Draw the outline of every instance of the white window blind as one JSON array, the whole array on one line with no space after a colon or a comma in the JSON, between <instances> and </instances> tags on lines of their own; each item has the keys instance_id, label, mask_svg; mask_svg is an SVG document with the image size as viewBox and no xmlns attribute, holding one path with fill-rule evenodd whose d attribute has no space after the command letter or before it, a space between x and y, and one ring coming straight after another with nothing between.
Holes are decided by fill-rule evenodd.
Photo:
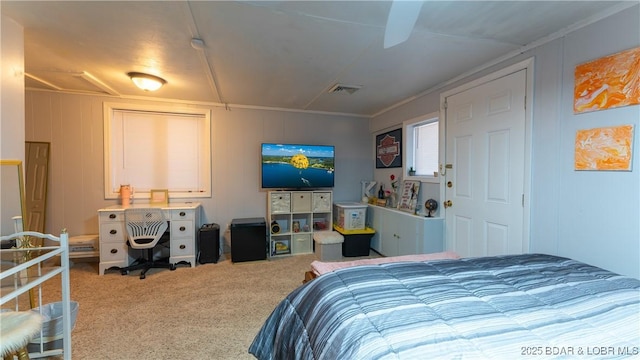
<instances>
[{"instance_id":1,"label":"white window blind","mask_svg":"<svg viewBox=\"0 0 640 360\"><path fill-rule=\"evenodd\" d=\"M416 175L409 175L407 179L418 180L425 182L438 182L434 173L438 171L439 153L439 113L435 112L412 119L403 122L404 136L405 142L404 146L405 152L404 167L406 175L412 167Z\"/></svg>"},{"instance_id":2,"label":"white window blind","mask_svg":"<svg viewBox=\"0 0 640 360\"><path fill-rule=\"evenodd\" d=\"M210 132L210 120L208 111L171 112L146 109L138 110L110 105L105 110L105 198L117 198L120 185L126 184L133 186L135 198L148 198L150 189L169 189L169 198L204 197L211 197Z\"/></svg>"},{"instance_id":3,"label":"white window blind","mask_svg":"<svg viewBox=\"0 0 640 360\"><path fill-rule=\"evenodd\" d=\"M415 168L417 176L424 175L433 176L433 173L438 170L438 121L418 125L414 127L415 143Z\"/></svg>"}]
</instances>

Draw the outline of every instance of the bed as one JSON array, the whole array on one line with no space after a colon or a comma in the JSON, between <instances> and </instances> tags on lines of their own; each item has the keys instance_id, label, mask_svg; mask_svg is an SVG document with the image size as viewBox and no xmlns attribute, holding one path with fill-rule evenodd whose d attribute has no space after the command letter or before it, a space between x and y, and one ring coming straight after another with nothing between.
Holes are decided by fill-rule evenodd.
<instances>
[{"instance_id":1,"label":"bed","mask_svg":"<svg viewBox=\"0 0 640 360\"><path fill-rule=\"evenodd\" d=\"M27 347L30 359L43 357L70 360L72 352L71 347L71 331L74 324L77 311L77 301L72 309L70 297L70 286L68 234L64 231L58 236L29 231L19 232L5 236L0 236L0 241L11 241L19 247L0 250L0 258L7 263L0 272L0 279L3 285L0 295L0 313L28 310L21 299L23 294L28 296L28 306L43 315L45 320L42 324L40 330L36 332ZM43 303L43 286L44 282L59 282L59 296L60 301L47 304ZM51 244L38 246L45 241ZM57 293L51 296L51 298L58 298ZM37 252L33 249L37 245Z\"/></svg>"},{"instance_id":2,"label":"bed","mask_svg":"<svg viewBox=\"0 0 640 360\"><path fill-rule=\"evenodd\" d=\"M367 258L348 261L329 261L327 262L315 260L310 265L310 270L305 273L305 278L302 282L305 283L323 274L328 273L343 268L367 265L374 265L393 262L408 262L447 259L459 259L460 257L456 252L440 252L439 253L417 254L397 256L387 257Z\"/></svg>"},{"instance_id":3,"label":"bed","mask_svg":"<svg viewBox=\"0 0 640 360\"><path fill-rule=\"evenodd\" d=\"M248 349L258 359L351 359L514 358L524 356L560 357L585 356L612 357L638 355L640 351L640 280L623 276L567 258L541 254L527 254L506 256L391 263L343 268L322 275L296 289L280 302L265 322Z\"/></svg>"}]
</instances>

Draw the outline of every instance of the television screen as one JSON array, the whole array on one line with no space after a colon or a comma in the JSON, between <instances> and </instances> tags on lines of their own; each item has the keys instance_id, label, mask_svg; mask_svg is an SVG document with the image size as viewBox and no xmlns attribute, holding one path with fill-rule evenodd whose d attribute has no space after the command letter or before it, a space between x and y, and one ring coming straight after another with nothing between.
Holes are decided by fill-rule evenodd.
<instances>
[{"instance_id":1,"label":"television screen","mask_svg":"<svg viewBox=\"0 0 640 360\"><path fill-rule=\"evenodd\" d=\"M323 145L277 144L264 143L261 150L262 160L262 188L299 189L328 188L334 186L335 153L334 146Z\"/></svg>"}]
</instances>

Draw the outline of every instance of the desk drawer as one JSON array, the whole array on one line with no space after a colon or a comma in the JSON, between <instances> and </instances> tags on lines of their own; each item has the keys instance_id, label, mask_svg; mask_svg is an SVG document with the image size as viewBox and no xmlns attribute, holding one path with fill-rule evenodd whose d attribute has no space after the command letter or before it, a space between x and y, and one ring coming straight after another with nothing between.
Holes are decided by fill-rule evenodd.
<instances>
[{"instance_id":1,"label":"desk drawer","mask_svg":"<svg viewBox=\"0 0 640 360\"><path fill-rule=\"evenodd\" d=\"M194 220L195 216L195 211L193 210L188 210L182 209L184 210L171 210L171 213L170 218L172 221L175 220Z\"/></svg>"},{"instance_id":2,"label":"desk drawer","mask_svg":"<svg viewBox=\"0 0 640 360\"><path fill-rule=\"evenodd\" d=\"M195 236L195 232L194 228L193 221L172 220L170 224L171 228L171 237L188 237L192 238Z\"/></svg>"},{"instance_id":3,"label":"desk drawer","mask_svg":"<svg viewBox=\"0 0 640 360\"><path fill-rule=\"evenodd\" d=\"M126 232L124 222L107 222L100 224L100 243L108 243L117 242L121 243L125 241L126 237Z\"/></svg>"},{"instance_id":4,"label":"desk drawer","mask_svg":"<svg viewBox=\"0 0 640 360\"><path fill-rule=\"evenodd\" d=\"M124 220L124 211L103 211L99 212L99 221L100 223L109 222L123 222Z\"/></svg>"},{"instance_id":5,"label":"desk drawer","mask_svg":"<svg viewBox=\"0 0 640 360\"><path fill-rule=\"evenodd\" d=\"M102 243L100 247L100 261L103 262L124 261L127 257L128 253L128 247L125 242L120 241L119 243Z\"/></svg>"},{"instance_id":6,"label":"desk drawer","mask_svg":"<svg viewBox=\"0 0 640 360\"><path fill-rule=\"evenodd\" d=\"M171 257L190 256L195 255L194 243L193 238L172 238L171 240L170 253Z\"/></svg>"}]
</instances>

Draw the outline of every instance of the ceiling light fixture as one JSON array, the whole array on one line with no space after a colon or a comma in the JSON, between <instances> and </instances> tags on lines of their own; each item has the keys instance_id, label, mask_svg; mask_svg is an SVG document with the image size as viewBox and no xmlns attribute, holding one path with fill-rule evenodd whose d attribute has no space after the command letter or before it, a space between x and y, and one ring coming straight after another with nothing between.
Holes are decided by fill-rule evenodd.
<instances>
[{"instance_id":1,"label":"ceiling light fixture","mask_svg":"<svg viewBox=\"0 0 640 360\"><path fill-rule=\"evenodd\" d=\"M148 74L137 72L129 72L127 75L131 78L132 82L139 88L145 91L156 91L165 84L166 84L166 80L156 76Z\"/></svg>"}]
</instances>

